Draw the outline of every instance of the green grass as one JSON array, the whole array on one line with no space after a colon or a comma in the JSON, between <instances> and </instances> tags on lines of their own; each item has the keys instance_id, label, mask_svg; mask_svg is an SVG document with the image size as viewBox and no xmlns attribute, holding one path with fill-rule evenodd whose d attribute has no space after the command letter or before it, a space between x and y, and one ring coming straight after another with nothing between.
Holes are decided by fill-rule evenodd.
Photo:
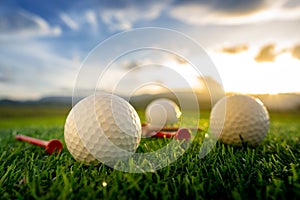
<instances>
[{"instance_id":1,"label":"green grass","mask_svg":"<svg viewBox=\"0 0 300 200\"><path fill-rule=\"evenodd\" d=\"M44 105L35 105L37 106L29 105L7 105L9 106L0 105L0 129L22 127L30 127L45 126L62 125L65 121L67 114L71 107L66 106L48 105L50 106Z\"/></svg>"},{"instance_id":2,"label":"green grass","mask_svg":"<svg viewBox=\"0 0 300 200\"><path fill-rule=\"evenodd\" d=\"M192 145L183 156L170 165L155 172L139 174L126 173L115 170L101 164L97 166L86 166L74 160L65 147L59 155L47 155L42 148L13 140L15 135L20 133L45 139L56 138L63 140L63 126L64 120L52 121L47 121L50 116L61 118L65 118L66 112L53 114L45 113L40 117L46 121L40 121L36 126L28 126L21 120L26 118L22 115L10 117L12 121L16 118L14 127L9 128L7 124L0 123L0 178L0 199L115 199L214 199L218 198L225 199L300 199L300 113L271 113L271 127L269 133L261 145L255 148L245 147L239 148L217 143L216 147L205 157L201 159L198 155L205 131L198 133ZM150 151L167 143L167 139L142 140L138 152ZM208 127L208 112L201 115L200 127Z\"/></svg>"}]
</instances>

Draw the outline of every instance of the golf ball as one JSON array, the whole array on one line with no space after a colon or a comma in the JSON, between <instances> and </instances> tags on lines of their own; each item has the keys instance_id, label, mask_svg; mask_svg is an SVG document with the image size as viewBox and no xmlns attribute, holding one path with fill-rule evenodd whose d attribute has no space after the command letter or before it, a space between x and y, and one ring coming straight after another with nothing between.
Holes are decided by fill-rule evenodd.
<instances>
[{"instance_id":1,"label":"golf ball","mask_svg":"<svg viewBox=\"0 0 300 200\"><path fill-rule=\"evenodd\" d=\"M267 133L269 128L269 115L266 108L263 104L259 99L248 96L242 95L234 95L232 96L224 97L215 104L211 112L210 121L210 130L213 135L219 138L220 141L224 143L237 146L241 146L246 143L251 146L255 146L259 144L263 140Z\"/></svg>"},{"instance_id":2,"label":"golf ball","mask_svg":"<svg viewBox=\"0 0 300 200\"><path fill-rule=\"evenodd\" d=\"M86 97L75 105L70 112L66 120L64 132L64 136L67 147L72 156L78 161L88 164L96 164L100 162L114 162L118 160L123 159L133 154L137 148L139 144L141 136L141 123L138 115L132 106L125 100L117 96L105 93L101 93Z\"/></svg>"},{"instance_id":3,"label":"golf ball","mask_svg":"<svg viewBox=\"0 0 300 200\"><path fill-rule=\"evenodd\" d=\"M181 116L181 112L179 108L176 103L168 99L163 98L152 101L147 107L145 113L147 122L151 124L152 125L162 127L166 125L173 124L179 121L179 120Z\"/></svg>"}]
</instances>

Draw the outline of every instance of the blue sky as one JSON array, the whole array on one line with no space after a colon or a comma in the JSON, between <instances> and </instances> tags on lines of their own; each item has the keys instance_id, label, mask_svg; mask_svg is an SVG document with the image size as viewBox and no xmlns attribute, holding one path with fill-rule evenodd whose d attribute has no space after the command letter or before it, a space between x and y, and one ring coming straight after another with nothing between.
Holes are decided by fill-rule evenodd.
<instances>
[{"instance_id":1,"label":"blue sky","mask_svg":"<svg viewBox=\"0 0 300 200\"><path fill-rule=\"evenodd\" d=\"M0 7L0 98L25 99L33 99L51 95L71 95L75 80L81 64L92 49L101 42L115 34L136 28L151 27L159 27L173 29L181 32L192 38L205 49L216 65L226 91L255 93L300 92L300 79L296 76L300 75L300 0L258 0L250 1L244 0L178 1L174 0L160 1L98 1L94 0L80 1L68 1L48 0L44 1L32 0L2 0Z\"/></svg>"}]
</instances>

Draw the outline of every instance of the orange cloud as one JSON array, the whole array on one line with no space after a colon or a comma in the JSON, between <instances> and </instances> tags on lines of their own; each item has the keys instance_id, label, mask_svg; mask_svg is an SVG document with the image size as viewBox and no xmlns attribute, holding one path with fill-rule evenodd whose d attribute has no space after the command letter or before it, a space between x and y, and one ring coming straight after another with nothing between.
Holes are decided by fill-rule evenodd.
<instances>
[{"instance_id":1,"label":"orange cloud","mask_svg":"<svg viewBox=\"0 0 300 200\"><path fill-rule=\"evenodd\" d=\"M260 50L256 57L255 58L256 61L259 62L273 62L276 58L278 54L275 51L275 44L270 44L263 46Z\"/></svg>"},{"instance_id":2,"label":"orange cloud","mask_svg":"<svg viewBox=\"0 0 300 200\"><path fill-rule=\"evenodd\" d=\"M231 46L223 47L221 50L222 52L232 54L240 53L240 52L248 50L248 45L244 44L240 44L240 45Z\"/></svg>"},{"instance_id":3,"label":"orange cloud","mask_svg":"<svg viewBox=\"0 0 300 200\"><path fill-rule=\"evenodd\" d=\"M300 60L300 44L296 45L295 46L291 48L291 55L295 58Z\"/></svg>"}]
</instances>

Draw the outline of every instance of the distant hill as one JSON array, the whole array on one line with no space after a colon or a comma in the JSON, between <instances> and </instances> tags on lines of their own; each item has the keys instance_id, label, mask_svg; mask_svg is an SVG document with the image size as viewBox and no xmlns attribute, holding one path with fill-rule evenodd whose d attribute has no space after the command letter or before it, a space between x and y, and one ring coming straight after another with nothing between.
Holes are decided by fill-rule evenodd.
<instances>
[{"instance_id":1,"label":"distant hill","mask_svg":"<svg viewBox=\"0 0 300 200\"><path fill-rule=\"evenodd\" d=\"M130 98L130 102L134 107L143 109L153 100L159 98L166 98L170 99L174 101L183 108L188 110L199 109L197 108L204 109L208 109L218 101L224 94L222 87L219 83L209 76L199 77L198 78L199 83L201 83L201 87L192 89L174 89L172 93L168 90L155 94L147 94L137 95ZM213 92L213 101L211 98L210 92Z\"/></svg>"},{"instance_id":2,"label":"distant hill","mask_svg":"<svg viewBox=\"0 0 300 200\"><path fill-rule=\"evenodd\" d=\"M300 111L300 94L288 93L284 93L286 94L279 94L273 95L265 94L253 95L261 100L269 110L280 111Z\"/></svg>"},{"instance_id":3,"label":"distant hill","mask_svg":"<svg viewBox=\"0 0 300 200\"><path fill-rule=\"evenodd\" d=\"M0 105L72 105L72 97L58 96L52 97L44 97L38 100L29 100L19 101L15 100L5 99L0 100Z\"/></svg>"},{"instance_id":4,"label":"distant hill","mask_svg":"<svg viewBox=\"0 0 300 200\"><path fill-rule=\"evenodd\" d=\"M72 103L72 97L70 96L51 96L49 97L44 97L37 101L38 103L43 104L68 104Z\"/></svg>"},{"instance_id":5,"label":"distant hill","mask_svg":"<svg viewBox=\"0 0 300 200\"><path fill-rule=\"evenodd\" d=\"M300 111L300 93L281 93L277 94L248 94L261 100L267 108L268 110L277 111ZM227 93L227 95L232 95L236 93L234 93Z\"/></svg>"},{"instance_id":6,"label":"distant hill","mask_svg":"<svg viewBox=\"0 0 300 200\"><path fill-rule=\"evenodd\" d=\"M195 104L191 103L197 101L200 109L210 109L212 104L214 104L217 102L211 102L210 96L208 92L197 92L193 94L187 91L177 91L176 95L170 92L165 92L157 94L143 94L130 97L124 96L120 96L127 100L137 109L145 109L148 104L155 99L160 98L167 98L172 100L179 104L178 98L180 101L180 106L185 109L196 109ZM269 110L278 111L300 111L300 94L292 94L285 93L283 94L272 95L266 94L258 94L250 95L260 99L265 105ZM72 96L51 96L49 97L44 97L38 100L20 101L5 99L0 100L0 105L55 105L72 106ZM83 97L74 98L76 103ZM216 99L217 100L222 97L219 93ZM227 95L231 95L234 93L226 94Z\"/></svg>"},{"instance_id":7,"label":"distant hill","mask_svg":"<svg viewBox=\"0 0 300 200\"><path fill-rule=\"evenodd\" d=\"M0 105L9 105L20 104L21 102L20 101L16 101L8 99L3 99L1 100L0 101Z\"/></svg>"},{"instance_id":8,"label":"distant hill","mask_svg":"<svg viewBox=\"0 0 300 200\"><path fill-rule=\"evenodd\" d=\"M185 109L189 110L196 109L198 108L195 106L199 106L202 109L209 109L211 106L211 100L209 95L208 94L200 93L193 93L185 91L179 91L175 93L177 94L169 93L162 93L150 95L151 94L145 94L131 97L129 101L135 108L144 109L145 109L148 104L152 101L158 98L167 98L171 100L172 100ZM217 100L222 97L223 96L219 96L219 98L217 98ZM217 102L213 102L213 104L215 103Z\"/></svg>"}]
</instances>

